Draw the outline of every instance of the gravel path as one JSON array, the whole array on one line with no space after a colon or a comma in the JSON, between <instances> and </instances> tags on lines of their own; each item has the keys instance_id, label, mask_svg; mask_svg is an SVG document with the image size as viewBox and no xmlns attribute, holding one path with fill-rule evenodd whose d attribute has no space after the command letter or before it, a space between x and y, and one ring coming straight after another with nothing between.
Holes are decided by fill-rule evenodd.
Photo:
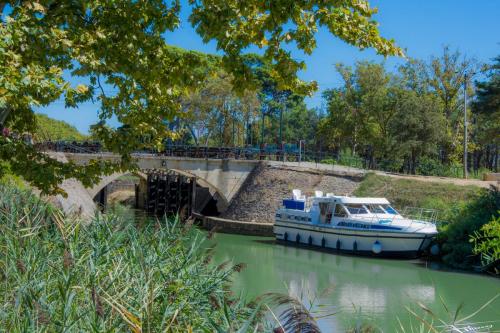
<instances>
[{"instance_id":1,"label":"gravel path","mask_svg":"<svg viewBox=\"0 0 500 333\"><path fill-rule=\"evenodd\" d=\"M223 213L221 217L234 220L256 222L273 222L275 212L280 206L283 198L291 197L292 190L296 188L300 189L306 194L312 194L314 190L320 190L325 193L330 192L343 195L350 194L355 190L359 183L360 179L348 177L341 177L332 175L319 171L306 171L289 168L285 166L267 165L261 165L255 171L247 183L233 200L227 210Z\"/></svg>"}]
</instances>

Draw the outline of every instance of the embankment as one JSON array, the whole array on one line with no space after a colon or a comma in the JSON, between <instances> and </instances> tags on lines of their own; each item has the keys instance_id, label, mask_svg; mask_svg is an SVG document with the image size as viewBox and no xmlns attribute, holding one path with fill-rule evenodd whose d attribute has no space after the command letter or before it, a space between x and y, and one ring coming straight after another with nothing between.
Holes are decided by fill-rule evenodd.
<instances>
[{"instance_id":1,"label":"embankment","mask_svg":"<svg viewBox=\"0 0 500 333\"><path fill-rule=\"evenodd\" d=\"M349 176L345 175L340 175L324 170L316 170L276 165L260 164L249 177L240 191L231 202L229 207L221 216L221 218L240 221L263 223L273 223L275 211L280 207L283 198L290 197L293 189L300 189L307 194L311 194L316 190L320 190L325 193L330 192L343 195L349 195L356 189L362 179L361 177L354 175Z\"/></svg>"}]
</instances>

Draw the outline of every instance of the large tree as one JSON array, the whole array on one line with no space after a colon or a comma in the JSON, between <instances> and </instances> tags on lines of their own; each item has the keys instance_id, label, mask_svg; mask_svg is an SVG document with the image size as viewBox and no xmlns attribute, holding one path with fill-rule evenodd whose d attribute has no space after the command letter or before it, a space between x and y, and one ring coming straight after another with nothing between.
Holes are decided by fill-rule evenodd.
<instances>
[{"instance_id":1,"label":"large tree","mask_svg":"<svg viewBox=\"0 0 500 333\"><path fill-rule=\"evenodd\" d=\"M474 138L481 147L484 154L477 156L478 161L483 156L485 160L485 165L491 169L498 169L498 156L500 144L500 56L495 59L493 64L487 69L487 80L480 82L476 82L476 99L473 104L473 109L475 120L473 128L475 133Z\"/></svg>"},{"instance_id":2,"label":"large tree","mask_svg":"<svg viewBox=\"0 0 500 333\"><path fill-rule=\"evenodd\" d=\"M180 2L159 0L137 1L40 0L36 1L0 1L0 124L19 132L33 131L36 122L33 111L34 106L46 106L62 99L68 107L77 107L82 102L95 101L100 121L92 131L108 149L123 155L119 165L110 165L96 161L85 167L61 163L21 142L2 136L0 143L0 159L10 161L11 171L22 176L45 192L58 192L57 183L66 178L74 177L89 185L97 180L97 175L134 165L129 153L140 146L140 138L146 135L152 138L155 145L160 147L164 139L173 135L164 124L164 120L171 121L181 112L180 97L185 91L203 81L206 73L192 69L203 67L206 58L197 53L180 51L169 46L163 36L166 31L175 31L179 24ZM245 60L244 51L254 45L262 49L263 56L271 65L271 74L282 89L304 94L311 93L316 87L315 82L305 83L297 78L296 73L304 67L304 63L293 59L292 54L283 48L284 44L294 43L297 48L309 54L316 46L315 35L318 27L324 26L335 36L360 48L372 47L381 55L401 55L402 51L390 40L382 38L372 17L376 10L371 8L366 0L316 0L312 1L298 0L263 1L253 0L189 0L192 11L189 20L204 41L215 41L218 49L223 53L221 64L233 78L233 86L242 90L257 83L251 67ZM115 116L123 126L115 129L106 126L106 121Z\"/></svg>"}]
</instances>

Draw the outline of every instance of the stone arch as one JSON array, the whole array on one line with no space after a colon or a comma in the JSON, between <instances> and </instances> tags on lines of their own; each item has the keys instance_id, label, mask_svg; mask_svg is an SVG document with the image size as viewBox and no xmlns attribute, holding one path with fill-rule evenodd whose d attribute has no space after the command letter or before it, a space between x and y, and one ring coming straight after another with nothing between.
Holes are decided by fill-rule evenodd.
<instances>
[{"instance_id":1,"label":"stone arch","mask_svg":"<svg viewBox=\"0 0 500 333\"><path fill-rule=\"evenodd\" d=\"M126 171L124 172L117 172L107 176L101 177L101 179L98 184L95 185L91 188L87 189L88 192L90 196L94 199L97 194L104 188L112 182L125 175L132 174L137 176L143 179L147 179L147 175L145 173L138 171Z\"/></svg>"},{"instance_id":2,"label":"stone arch","mask_svg":"<svg viewBox=\"0 0 500 333\"><path fill-rule=\"evenodd\" d=\"M201 186L208 188L211 194L217 201L217 207L219 211L224 211L229 205L228 201L224 194L224 192L206 180L190 172L183 170L175 169L163 169L172 171L180 175L195 178L197 183ZM142 171L126 171L124 172L119 172L106 176L102 177L98 184L91 188L87 190L91 198L94 199L99 193L103 189L112 182L116 180L122 176L129 174L133 174L147 181L147 174Z\"/></svg>"}]
</instances>

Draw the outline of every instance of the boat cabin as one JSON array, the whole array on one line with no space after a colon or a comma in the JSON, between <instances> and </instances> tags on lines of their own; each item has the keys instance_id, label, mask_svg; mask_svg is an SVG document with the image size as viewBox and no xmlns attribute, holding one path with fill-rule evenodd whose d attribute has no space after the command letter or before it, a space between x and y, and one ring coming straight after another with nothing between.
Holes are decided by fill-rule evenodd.
<instances>
[{"instance_id":1,"label":"boat cabin","mask_svg":"<svg viewBox=\"0 0 500 333\"><path fill-rule=\"evenodd\" d=\"M303 196L300 190L293 190L292 198L283 200L283 207L277 212L276 217L285 220L293 220L294 222L327 225L333 225L342 226L342 223L351 223L344 220L349 219L353 219L366 221L375 220L379 223L385 221L389 222L396 218L403 218L392 206L386 198L361 198L345 196L336 196L330 192L323 196L323 191L315 191L315 195L311 197Z\"/></svg>"}]
</instances>

